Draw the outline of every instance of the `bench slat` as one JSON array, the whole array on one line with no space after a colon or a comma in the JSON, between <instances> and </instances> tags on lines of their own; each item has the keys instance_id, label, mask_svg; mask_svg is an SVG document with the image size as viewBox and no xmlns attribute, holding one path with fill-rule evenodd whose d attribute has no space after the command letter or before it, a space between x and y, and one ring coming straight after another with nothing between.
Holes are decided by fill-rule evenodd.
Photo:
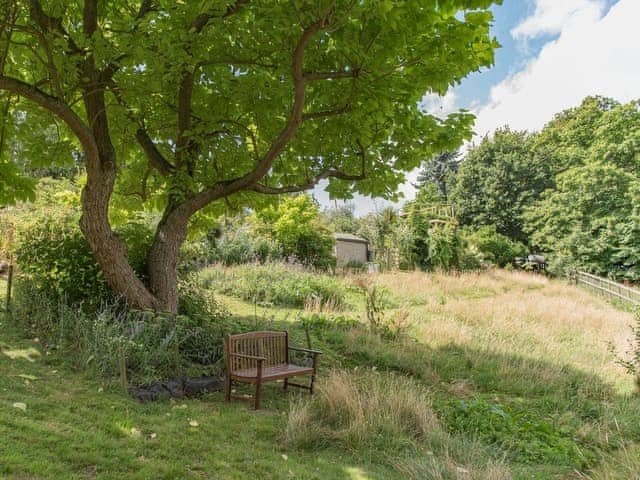
<instances>
[{"instance_id":1,"label":"bench slat","mask_svg":"<svg viewBox=\"0 0 640 480\"><path fill-rule=\"evenodd\" d=\"M312 394L316 371L316 355L322 353L305 349L289 348L288 331L259 331L235 335L225 336L225 357L227 369L226 392L227 401L231 401L231 384L233 380L245 383L251 383L256 385L256 392L254 404L255 408L259 409L261 383L285 378L284 389L288 386L288 378L299 375L311 375L311 382L308 388ZM312 354L312 367L291 364L289 360L289 350L297 350Z\"/></svg>"}]
</instances>

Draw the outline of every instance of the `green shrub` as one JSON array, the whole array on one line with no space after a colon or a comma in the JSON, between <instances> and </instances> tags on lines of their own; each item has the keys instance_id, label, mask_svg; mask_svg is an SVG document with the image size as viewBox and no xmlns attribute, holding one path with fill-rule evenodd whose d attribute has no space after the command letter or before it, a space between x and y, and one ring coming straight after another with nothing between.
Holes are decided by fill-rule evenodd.
<instances>
[{"instance_id":1,"label":"green shrub","mask_svg":"<svg viewBox=\"0 0 640 480\"><path fill-rule=\"evenodd\" d=\"M258 211L250 218L254 231L260 235L273 239L277 244L281 253L285 257L293 256L304 265L323 270L327 270L335 267L335 260L333 253L334 238L328 228L323 224L317 203L308 195L300 195L293 197L285 197L278 204Z\"/></svg>"},{"instance_id":2,"label":"green shrub","mask_svg":"<svg viewBox=\"0 0 640 480\"><path fill-rule=\"evenodd\" d=\"M302 308L308 299L320 299L321 304L330 304L338 308L345 306L345 290L338 279L325 275L295 270L282 264L271 263L264 265L242 265L230 268L213 267L200 272L200 281L202 286L251 302L269 302L276 305Z\"/></svg>"},{"instance_id":3,"label":"green shrub","mask_svg":"<svg viewBox=\"0 0 640 480\"><path fill-rule=\"evenodd\" d=\"M471 245L467 244L465 248L460 257L460 264L459 266L461 271L476 271L482 269L484 262L484 256L475 245Z\"/></svg>"},{"instance_id":4,"label":"green shrub","mask_svg":"<svg viewBox=\"0 0 640 480\"><path fill-rule=\"evenodd\" d=\"M640 309L637 309L635 313L635 325L632 327L633 339L630 343L628 353L623 357L618 357L618 363L630 374L634 376L636 386L636 390L640 395Z\"/></svg>"},{"instance_id":5,"label":"green shrub","mask_svg":"<svg viewBox=\"0 0 640 480\"><path fill-rule=\"evenodd\" d=\"M256 234L252 234L247 228L241 228L233 230L232 229L226 232L223 238L212 248L211 255L211 260L227 266L234 265L259 262L260 263L276 260L282 257L282 253L275 241Z\"/></svg>"},{"instance_id":6,"label":"green shrub","mask_svg":"<svg viewBox=\"0 0 640 480\"><path fill-rule=\"evenodd\" d=\"M16 261L22 273L28 276L29 280L35 289L53 302L64 301L70 304L83 304L88 308L95 308L103 302L112 302L115 298L91 252L90 248L79 228L79 213L74 210L51 212L46 216L34 216L31 222L22 224L17 232ZM150 226L143 223L129 223L119 227L118 232L127 245L129 261L136 272L144 281L147 275L146 260L153 237L153 232Z\"/></svg>"},{"instance_id":7,"label":"green shrub","mask_svg":"<svg viewBox=\"0 0 640 480\"><path fill-rule=\"evenodd\" d=\"M475 247L483 256L485 261L497 266L502 267L512 263L515 257L521 257L526 255L527 251L526 247L522 243L511 240L510 238L497 232L495 226L482 226L476 229L466 229L464 233L464 238L469 245Z\"/></svg>"},{"instance_id":8,"label":"green shrub","mask_svg":"<svg viewBox=\"0 0 640 480\"><path fill-rule=\"evenodd\" d=\"M105 378L114 378L119 375L121 351L124 355L129 377L135 384L182 374L196 375L220 371L223 356L222 341L224 334L238 331L240 327L230 320L229 316L213 299L210 292L203 292L193 285L181 286L186 315L155 314L149 311L129 311L119 304L103 304L94 311L78 309L62 301L54 301L36 289L29 282L19 281L16 286L12 321L29 337L38 337L44 349L50 352L59 351L65 359L80 369L94 371Z\"/></svg>"},{"instance_id":9,"label":"green shrub","mask_svg":"<svg viewBox=\"0 0 640 480\"><path fill-rule=\"evenodd\" d=\"M576 443L570 434L559 430L545 420L536 418L525 412L520 412L501 404L480 399L468 400L461 400L450 403L446 416L448 427L454 431L474 434L487 443L496 444L511 454L517 460L527 463L544 463L577 467L583 467L593 460L593 455Z\"/></svg>"},{"instance_id":10,"label":"green shrub","mask_svg":"<svg viewBox=\"0 0 640 480\"><path fill-rule=\"evenodd\" d=\"M16 260L21 272L27 275L35 290L54 302L63 301L73 304L85 301L98 304L110 296L110 290L101 272L92 255L89 247L78 226L78 215L72 211L62 213L56 216L50 216L36 219L30 224L24 226L18 233L18 241L16 249Z\"/></svg>"}]
</instances>

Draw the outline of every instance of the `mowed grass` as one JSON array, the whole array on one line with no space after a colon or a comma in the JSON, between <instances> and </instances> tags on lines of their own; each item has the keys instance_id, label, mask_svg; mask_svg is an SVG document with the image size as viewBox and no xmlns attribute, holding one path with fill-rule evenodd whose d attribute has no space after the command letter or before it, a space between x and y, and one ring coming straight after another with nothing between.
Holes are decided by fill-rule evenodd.
<instances>
[{"instance_id":1,"label":"mowed grass","mask_svg":"<svg viewBox=\"0 0 640 480\"><path fill-rule=\"evenodd\" d=\"M0 478L183 478L462 479L640 479L640 401L633 394L633 379L618 366L612 349L626 350L634 317L581 289L534 275L493 270L480 274L451 275L412 273L378 274L376 282L390 289L390 317L396 309L406 311L412 326L402 340L384 340L362 328L342 330L325 326L311 331L313 346L324 350L318 393L312 401L298 390L284 394L279 383L267 386L264 412L252 413L244 403L225 404L218 393L199 399L141 405L116 388L69 369L54 356L41 355L37 341L15 337L4 323L0 330ZM251 304L231 297L219 296L233 314L247 322L290 329L298 344L305 340L296 309ZM340 313L364 320L363 303L350 278L343 279L349 306ZM25 403L25 412L13 404Z\"/></svg>"},{"instance_id":2,"label":"mowed grass","mask_svg":"<svg viewBox=\"0 0 640 480\"><path fill-rule=\"evenodd\" d=\"M4 332L0 345L0 478L37 479L131 478L136 479L207 479L282 478L327 479L389 478L393 473L386 467L362 460L346 451L326 449L321 452L288 449L282 442L282 429L286 422L288 400L300 397L303 393L293 392L283 396L280 383L265 388L265 411L254 413L243 403L226 404L218 393L200 399L140 404L120 391L68 370L40 355L37 341L10 338Z\"/></svg>"}]
</instances>

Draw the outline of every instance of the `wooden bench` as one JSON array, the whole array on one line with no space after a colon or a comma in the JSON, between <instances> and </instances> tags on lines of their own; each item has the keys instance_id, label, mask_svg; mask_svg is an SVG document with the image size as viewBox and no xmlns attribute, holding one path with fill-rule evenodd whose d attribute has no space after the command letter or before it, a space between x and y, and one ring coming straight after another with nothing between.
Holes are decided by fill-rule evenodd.
<instances>
[{"instance_id":1,"label":"wooden bench","mask_svg":"<svg viewBox=\"0 0 640 480\"><path fill-rule=\"evenodd\" d=\"M284 379L284 390L290 386L307 389L313 394L317 363L317 357L323 352L303 348L289 347L288 332L284 331L262 331L233 335L226 335L225 340L225 358L227 371L225 384L226 400L231 402L231 399L252 400L248 397L232 395L232 381L255 384L254 407L257 411L260 406L260 391L262 383ZM290 363L290 351L297 351L311 356L311 366L297 365ZM311 375L309 386L290 382L288 378L299 375Z\"/></svg>"}]
</instances>

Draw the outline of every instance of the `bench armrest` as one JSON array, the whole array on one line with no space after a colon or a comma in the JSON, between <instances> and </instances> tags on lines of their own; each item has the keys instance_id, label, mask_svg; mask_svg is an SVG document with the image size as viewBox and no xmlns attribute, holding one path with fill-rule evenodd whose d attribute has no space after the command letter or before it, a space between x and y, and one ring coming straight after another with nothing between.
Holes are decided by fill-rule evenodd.
<instances>
[{"instance_id":1,"label":"bench armrest","mask_svg":"<svg viewBox=\"0 0 640 480\"><path fill-rule=\"evenodd\" d=\"M292 350L307 353L313 354L317 354L319 355L324 353L321 351L309 349L302 348L296 347L289 347L289 350Z\"/></svg>"},{"instance_id":2,"label":"bench armrest","mask_svg":"<svg viewBox=\"0 0 640 480\"><path fill-rule=\"evenodd\" d=\"M243 358L248 359L260 361L266 361L266 357L248 355L244 354L236 353L231 353L230 356L233 357Z\"/></svg>"}]
</instances>

